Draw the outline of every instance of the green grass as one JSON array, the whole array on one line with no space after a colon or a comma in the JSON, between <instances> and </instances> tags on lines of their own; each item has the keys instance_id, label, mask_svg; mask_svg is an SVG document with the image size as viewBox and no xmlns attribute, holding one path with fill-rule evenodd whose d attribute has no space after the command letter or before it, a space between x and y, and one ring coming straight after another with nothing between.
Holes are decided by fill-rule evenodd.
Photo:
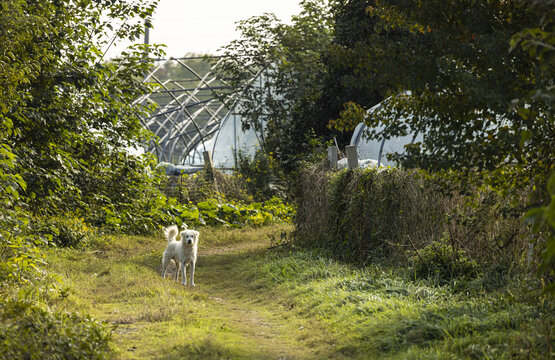
<instances>
[{"instance_id":1,"label":"green grass","mask_svg":"<svg viewBox=\"0 0 555 360\"><path fill-rule=\"evenodd\" d=\"M554 323L554 309L552 300L535 289L528 289L526 284L532 279L515 280L505 288L490 293L468 286L466 292L460 292L460 286L439 286L430 281L409 281L407 269L382 268L378 266L360 269L345 265L307 251L295 251L270 255L267 261L259 264L265 277L285 288L294 295L296 310L305 317L314 317L325 323L339 341L337 345L338 351L352 358L431 359L474 358L483 359L518 358L548 358L553 355L551 347L551 336Z\"/></svg>"},{"instance_id":2,"label":"green grass","mask_svg":"<svg viewBox=\"0 0 555 360\"><path fill-rule=\"evenodd\" d=\"M49 256L51 271L61 274L64 283L70 286L69 296L54 301L56 308L85 313L117 325L113 343L115 357L134 359L207 359L314 358L327 352L327 342L322 339L326 333L319 330L307 337L298 329L313 322L286 312L276 299L272 290L259 288L253 291L251 280L256 276L256 268L244 271L265 253L270 243L269 236L291 228L287 224L261 228L229 230L205 228L201 230L199 257L195 279L197 288L185 287L169 278L160 278L161 258L165 245L164 238L121 237L87 252L72 250L56 249ZM305 340L317 337L318 346L308 346Z\"/></svg>"},{"instance_id":3,"label":"green grass","mask_svg":"<svg viewBox=\"0 0 555 360\"><path fill-rule=\"evenodd\" d=\"M53 298L53 306L58 309L80 312L117 325L112 346L116 358L143 359L339 359L343 358L366 359L450 359L549 358L552 354L553 302L534 289L525 289L525 282L514 280L507 286L489 292L478 286L467 286L464 292L460 286L440 286L429 281L411 280L408 270L376 266L362 269L340 263L310 251L287 248L269 250L270 236L292 230L287 225L229 230L221 228L202 228L195 288L185 287L170 279L160 278L161 256L166 243L162 237L118 237L109 243L99 244L89 251L54 249L48 257L51 271L61 274L64 282L71 289Z\"/></svg>"}]
</instances>

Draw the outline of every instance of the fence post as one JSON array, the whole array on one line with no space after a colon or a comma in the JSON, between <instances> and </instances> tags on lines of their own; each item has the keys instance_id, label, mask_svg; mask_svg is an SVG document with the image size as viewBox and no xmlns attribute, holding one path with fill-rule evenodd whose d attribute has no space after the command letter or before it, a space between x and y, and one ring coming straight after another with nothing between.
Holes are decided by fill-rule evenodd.
<instances>
[{"instance_id":1,"label":"fence post","mask_svg":"<svg viewBox=\"0 0 555 360\"><path fill-rule=\"evenodd\" d=\"M214 179L214 170L212 158L211 153L211 151L204 151L203 154L204 161L206 172L207 170L208 176L212 179Z\"/></svg>"},{"instance_id":2,"label":"fence post","mask_svg":"<svg viewBox=\"0 0 555 360\"><path fill-rule=\"evenodd\" d=\"M330 168L333 170L337 170L338 154L338 152L337 147L333 146L329 146L327 150L328 152L328 159L330 164Z\"/></svg>"},{"instance_id":3,"label":"fence post","mask_svg":"<svg viewBox=\"0 0 555 360\"><path fill-rule=\"evenodd\" d=\"M350 146L346 146L346 152L348 164L348 169L352 170L358 168L358 158L357 149L356 145L348 145Z\"/></svg>"}]
</instances>

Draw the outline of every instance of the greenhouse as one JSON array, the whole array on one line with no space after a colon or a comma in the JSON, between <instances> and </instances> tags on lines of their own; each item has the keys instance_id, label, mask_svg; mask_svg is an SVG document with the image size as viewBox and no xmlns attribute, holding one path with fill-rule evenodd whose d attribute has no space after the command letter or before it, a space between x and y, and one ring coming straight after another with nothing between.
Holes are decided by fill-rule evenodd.
<instances>
[{"instance_id":1,"label":"greenhouse","mask_svg":"<svg viewBox=\"0 0 555 360\"><path fill-rule=\"evenodd\" d=\"M359 123L355 129L351 138L350 145L356 145L359 160L365 160L369 159L378 161L378 166L395 166L394 162L388 160L387 155L394 153L403 153L405 145L411 144L417 142L421 142L423 139L422 133L417 132L409 135L398 137L383 137L376 139L369 139L367 132L369 128L363 123ZM372 114L379 113L383 108L383 102L369 109L367 113ZM399 122L403 122L408 119L410 115L396 118L394 121ZM379 133L385 129L383 124L374 129Z\"/></svg>"},{"instance_id":2,"label":"greenhouse","mask_svg":"<svg viewBox=\"0 0 555 360\"><path fill-rule=\"evenodd\" d=\"M243 90L250 86L256 86L261 74L252 72L252 78L244 84L242 88L231 87L216 76L215 70L221 58L215 57L183 57L157 61L157 66L145 77L144 81L155 85L155 90L136 101L144 105L156 105L156 109L149 118L142 119L143 125L157 136L159 140L148 144L147 151L154 153L160 162L171 164L177 172L193 172L201 168L204 163L203 152L211 151L214 166L223 169L235 168L239 152L252 156L260 145L259 137L253 129L244 131L238 106Z\"/></svg>"}]
</instances>

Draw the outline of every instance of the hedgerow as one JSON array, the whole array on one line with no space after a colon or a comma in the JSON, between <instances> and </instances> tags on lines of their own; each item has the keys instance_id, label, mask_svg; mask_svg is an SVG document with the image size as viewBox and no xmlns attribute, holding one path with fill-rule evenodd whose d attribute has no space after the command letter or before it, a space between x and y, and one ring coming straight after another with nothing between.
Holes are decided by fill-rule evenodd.
<instances>
[{"instance_id":1,"label":"hedgerow","mask_svg":"<svg viewBox=\"0 0 555 360\"><path fill-rule=\"evenodd\" d=\"M364 264L378 261L392 261L412 266L419 276L437 276L443 281L459 276L471 275L475 277L484 269L496 264L504 264L504 269L499 269L498 273L506 275L512 267L537 264L543 239L538 236L534 241L534 250L529 253L529 243L533 242L521 221L525 208L514 204L524 203L525 191L516 199L502 196L491 189L460 185L456 185L444 177L432 176L422 171L408 171L397 169L378 171L374 169L334 172L326 171L317 165L302 171L298 195L298 211L296 219L297 243L305 246L323 249L337 258Z\"/></svg>"}]
</instances>

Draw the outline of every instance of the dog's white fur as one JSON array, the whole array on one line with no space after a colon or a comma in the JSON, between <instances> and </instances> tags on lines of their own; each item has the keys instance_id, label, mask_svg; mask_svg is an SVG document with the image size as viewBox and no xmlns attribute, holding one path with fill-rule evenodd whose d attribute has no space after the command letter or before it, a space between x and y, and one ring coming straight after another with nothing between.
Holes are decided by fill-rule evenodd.
<instances>
[{"instance_id":1,"label":"dog's white fur","mask_svg":"<svg viewBox=\"0 0 555 360\"><path fill-rule=\"evenodd\" d=\"M190 285L195 287L194 280L194 274L197 255L199 232L194 230L188 230L185 224L185 230L180 232L176 224L164 229L164 233L167 239L167 246L164 252L162 262L162 277L165 277L167 268L171 260L174 259L176 266L175 280L177 281L180 268L182 271L182 284L186 286L186 265L190 265Z\"/></svg>"}]
</instances>

